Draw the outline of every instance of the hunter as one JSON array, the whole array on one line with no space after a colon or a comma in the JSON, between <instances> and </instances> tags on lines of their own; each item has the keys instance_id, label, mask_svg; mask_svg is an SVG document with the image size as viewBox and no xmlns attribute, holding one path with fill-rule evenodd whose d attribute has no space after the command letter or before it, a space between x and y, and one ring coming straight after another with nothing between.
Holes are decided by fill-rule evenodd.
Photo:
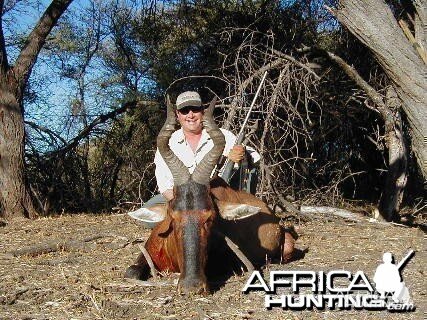
<instances>
[{"instance_id":1,"label":"hunter","mask_svg":"<svg viewBox=\"0 0 427 320\"><path fill-rule=\"evenodd\" d=\"M187 167L191 174L198 164L211 149L213 147L213 143L203 126L202 120L204 111L199 93L191 91L182 92L177 98L176 103L176 116L181 126L181 128L173 133L169 141L170 148ZM161 204L172 199L173 179L172 174L159 152L157 149L154 161L156 167L155 172L158 188L160 193L146 202L143 207L147 208L157 204ZM252 148L241 145L234 145L236 141L236 136L231 132L225 129L221 129L225 137L226 143L224 150L223 155L233 162L237 164L241 162L245 156L245 152L249 153L250 163L254 164L259 161L260 155ZM246 183L245 191L255 194L256 184L256 169L252 168L249 172L249 176ZM233 184L240 185L240 181L236 181L241 175L236 173L235 178L230 181L233 188Z\"/></svg>"}]
</instances>

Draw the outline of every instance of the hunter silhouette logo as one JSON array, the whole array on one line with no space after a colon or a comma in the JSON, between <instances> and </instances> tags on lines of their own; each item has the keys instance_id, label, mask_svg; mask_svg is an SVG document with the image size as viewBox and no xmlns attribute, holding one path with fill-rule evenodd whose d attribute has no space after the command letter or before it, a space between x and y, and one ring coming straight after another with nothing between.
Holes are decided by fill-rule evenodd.
<instances>
[{"instance_id":1,"label":"hunter silhouette logo","mask_svg":"<svg viewBox=\"0 0 427 320\"><path fill-rule=\"evenodd\" d=\"M302 271L270 271L268 285L259 271L253 272L242 290L245 294L251 291L265 291L264 305L268 309L279 307L286 310L299 310L316 308L320 310L327 309L337 309L346 310L350 309L387 310L395 312L414 311L415 307L410 298L409 291L402 279L401 272L409 261L414 255L414 251L410 250L406 256L396 265L393 261L393 255L389 252L383 253L383 262L377 266L373 280L375 287L364 272L359 270L353 274L346 270L333 270L328 272ZM287 290L293 292L290 294L277 294L278 288L282 292Z\"/></svg>"},{"instance_id":2,"label":"hunter silhouette logo","mask_svg":"<svg viewBox=\"0 0 427 320\"><path fill-rule=\"evenodd\" d=\"M383 263L378 266L373 279L377 292L381 294L381 298L385 298L386 293L393 293L392 298L395 303L399 303L410 304L410 298L409 291L402 279L401 275L401 271L414 254L412 249L406 256L406 257L401 260L397 266L393 262L393 255L389 252L384 253L383 258Z\"/></svg>"}]
</instances>

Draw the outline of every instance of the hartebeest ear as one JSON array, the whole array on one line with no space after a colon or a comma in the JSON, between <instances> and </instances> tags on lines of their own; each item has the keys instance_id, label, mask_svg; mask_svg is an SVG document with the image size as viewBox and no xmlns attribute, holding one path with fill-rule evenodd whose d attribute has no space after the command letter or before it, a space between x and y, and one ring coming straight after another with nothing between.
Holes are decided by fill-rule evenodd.
<instances>
[{"instance_id":1,"label":"hartebeest ear","mask_svg":"<svg viewBox=\"0 0 427 320\"><path fill-rule=\"evenodd\" d=\"M166 209L165 205L158 205L148 208L141 208L135 211L129 212L128 213L129 216L141 222L148 227L151 228L158 223L164 219L166 214Z\"/></svg>"},{"instance_id":2,"label":"hartebeest ear","mask_svg":"<svg viewBox=\"0 0 427 320\"><path fill-rule=\"evenodd\" d=\"M251 216L256 214L260 212L261 208L245 204L233 203L222 201L217 200L216 203L218 207L221 217L227 220L243 219Z\"/></svg>"}]
</instances>

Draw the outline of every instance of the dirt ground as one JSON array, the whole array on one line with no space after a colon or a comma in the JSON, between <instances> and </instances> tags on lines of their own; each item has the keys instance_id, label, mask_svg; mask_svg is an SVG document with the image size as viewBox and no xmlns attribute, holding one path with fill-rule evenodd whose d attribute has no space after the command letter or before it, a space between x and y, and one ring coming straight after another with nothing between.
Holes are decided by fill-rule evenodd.
<instances>
[{"instance_id":1,"label":"dirt ground","mask_svg":"<svg viewBox=\"0 0 427 320\"><path fill-rule=\"evenodd\" d=\"M181 296L176 293L177 274L168 275L156 281L134 282L123 279L124 269L136 259L139 249L135 240L148 238L149 230L143 228L126 215L85 215L81 214L39 219L34 221L24 220L14 222L0 229L0 319L344 319L423 319L427 310L427 299L425 234L420 229L370 223L354 223L341 220L318 220L297 223L296 227L300 236L297 242L298 247L308 251L303 258L285 265L269 264L263 272L266 278L270 270L303 270L324 271L342 269L354 272L362 269L371 280L384 252L391 251L398 262L410 249L416 250L416 254L404 269L402 274L416 308L414 313L391 313L386 311L334 310L291 311L278 308L264 309L264 292L242 293L242 289L248 278L248 274L230 276L224 285L217 286L212 294L205 296ZM25 251L37 245L38 254Z\"/></svg>"}]
</instances>

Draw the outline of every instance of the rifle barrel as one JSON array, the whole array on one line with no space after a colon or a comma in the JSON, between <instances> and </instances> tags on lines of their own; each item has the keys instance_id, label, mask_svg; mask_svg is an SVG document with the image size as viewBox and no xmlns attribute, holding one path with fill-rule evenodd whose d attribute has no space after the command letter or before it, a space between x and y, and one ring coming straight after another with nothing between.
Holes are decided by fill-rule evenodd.
<instances>
[{"instance_id":1,"label":"rifle barrel","mask_svg":"<svg viewBox=\"0 0 427 320\"><path fill-rule=\"evenodd\" d=\"M244 136L244 130L248 121L253 108L255 104L257 98L267 75L268 71L265 71L262 78L260 83L250 107L246 115L245 119L237 136L236 142L235 145L237 144L241 144L243 140ZM230 164L230 160L227 158L224 160L225 157L221 157L216 169L214 175L219 173L220 169L223 167L224 169L222 173L222 178L228 182L231 177L227 177L227 175L230 175L234 164Z\"/></svg>"},{"instance_id":2,"label":"rifle barrel","mask_svg":"<svg viewBox=\"0 0 427 320\"><path fill-rule=\"evenodd\" d=\"M241 142L243 141L237 141L240 140L238 139L243 140L243 133L250 116L250 115L255 104L257 98L262 87L264 81L268 72L266 70L262 78L259 86L252 102L248 112L242 125L236 142L242 143Z\"/></svg>"}]
</instances>

